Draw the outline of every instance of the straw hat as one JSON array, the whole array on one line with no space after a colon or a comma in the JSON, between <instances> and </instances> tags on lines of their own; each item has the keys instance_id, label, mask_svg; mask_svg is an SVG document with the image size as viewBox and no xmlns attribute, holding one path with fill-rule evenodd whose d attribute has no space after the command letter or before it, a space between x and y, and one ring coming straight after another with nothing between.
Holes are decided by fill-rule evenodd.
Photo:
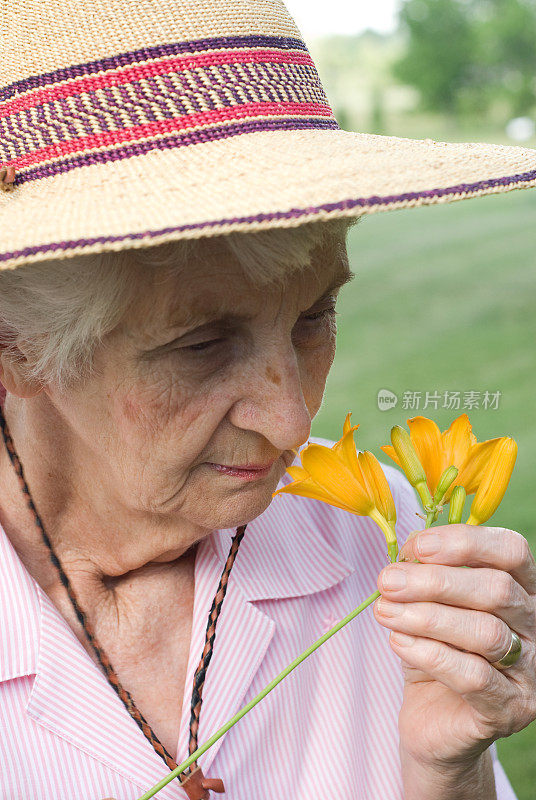
<instances>
[{"instance_id":1,"label":"straw hat","mask_svg":"<svg viewBox=\"0 0 536 800\"><path fill-rule=\"evenodd\" d=\"M281 0L0 0L0 243L0 268L8 268L49 258L154 245L170 240L301 224L306 221L353 216L406 207L446 202L536 185L536 149L480 143L448 143L351 132L340 130L300 31Z\"/></svg>"}]
</instances>

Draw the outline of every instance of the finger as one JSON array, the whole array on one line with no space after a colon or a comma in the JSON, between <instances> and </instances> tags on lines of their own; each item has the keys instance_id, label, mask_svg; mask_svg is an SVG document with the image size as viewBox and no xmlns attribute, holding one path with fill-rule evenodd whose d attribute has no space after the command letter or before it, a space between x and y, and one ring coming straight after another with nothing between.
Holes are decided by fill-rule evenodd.
<instances>
[{"instance_id":1,"label":"finger","mask_svg":"<svg viewBox=\"0 0 536 800\"><path fill-rule=\"evenodd\" d=\"M526 538L518 532L498 527L486 527L460 524L456 525L452 524L418 532L407 539L399 554L398 561L415 559L424 563L438 563L454 566L491 567L508 572L530 594L536 594L536 561ZM426 544L437 544L437 550L426 553L425 548Z\"/></svg>"},{"instance_id":2,"label":"finger","mask_svg":"<svg viewBox=\"0 0 536 800\"><path fill-rule=\"evenodd\" d=\"M433 681L433 677L419 669L413 667L406 662L402 660L400 662L401 669L406 683L429 683Z\"/></svg>"},{"instance_id":3,"label":"finger","mask_svg":"<svg viewBox=\"0 0 536 800\"><path fill-rule=\"evenodd\" d=\"M409 634L441 641L467 652L479 654L491 663L500 660L509 649L511 642L511 632L506 623L489 613L452 607L437 603L426 602L410 603L399 603L380 598L374 605L374 613L378 621L387 628ZM523 651L517 662L508 671L523 671L530 660L528 655L533 653L532 643L528 640L522 640Z\"/></svg>"},{"instance_id":4,"label":"finger","mask_svg":"<svg viewBox=\"0 0 536 800\"><path fill-rule=\"evenodd\" d=\"M396 653L409 664L425 672L461 696L486 719L490 721L492 729L500 729L500 725L508 725L510 721L502 718L517 690L516 685L479 655L462 652L445 643L422 637L410 637L410 642L399 643L396 639L396 631L390 634L390 643Z\"/></svg>"},{"instance_id":5,"label":"finger","mask_svg":"<svg viewBox=\"0 0 536 800\"><path fill-rule=\"evenodd\" d=\"M509 573L493 569L483 568L468 569L434 564L417 564L404 562L389 565L381 571L378 577L378 589L383 596L396 602L419 602L430 601L463 608L489 612L501 619L521 636L533 640L536 634L536 603ZM406 585L401 588L391 588L387 581L389 576L405 579Z\"/></svg>"}]
</instances>

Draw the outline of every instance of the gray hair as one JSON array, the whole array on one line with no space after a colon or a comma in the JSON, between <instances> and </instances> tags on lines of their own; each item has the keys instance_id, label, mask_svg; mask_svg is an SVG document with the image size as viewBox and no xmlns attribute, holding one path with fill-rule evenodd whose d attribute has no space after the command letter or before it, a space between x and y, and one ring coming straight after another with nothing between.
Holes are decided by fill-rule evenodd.
<instances>
[{"instance_id":1,"label":"gray hair","mask_svg":"<svg viewBox=\"0 0 536 800\"><path fill-rule=\"evenodd\" d=\"M340 260L347 264L346 238L348 231L362 217L352 217L311 222L288 228L277 228L244 233L238 232L200 239L182 239L154 246L43 261L0 272L0 345L14 361L24 359L18 344L23 344L27 365L27 377L42 384L54 383L63 391L91 376L93 355L97 346L122 320L139 287L133 276L133 269L157 270L163 279L178 277L186 265L203 258L203 252L225 248L234 256L242 269L245 279L259 286L274 284L283 285L291 274L303 269L311 263L311 252L317 248L334 247Z\"/></svg>"}]
</instances>

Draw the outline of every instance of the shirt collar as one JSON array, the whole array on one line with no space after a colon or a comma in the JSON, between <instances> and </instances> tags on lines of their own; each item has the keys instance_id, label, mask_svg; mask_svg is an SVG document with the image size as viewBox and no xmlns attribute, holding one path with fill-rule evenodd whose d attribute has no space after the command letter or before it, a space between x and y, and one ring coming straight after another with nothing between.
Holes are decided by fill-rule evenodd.
<instances>
[{"instance_id":1,"label":"shirt collar","mask_svg":"<svg viewBox=\"0 0 536 800\"><path fill-rule=\"evenodd\" d=\"M333 586L356 571L328 540L337 536L337 519L338 515L347 516L346 512L318 501L295 495L282 494L274 497L269 507L258 517L249 523L235 559L230 579L235 580L247 600L254 601L302 596L322 591ZM223 566L227 558L236 529L226 529L212 534L211 542L217 557ZM292 478L286 472L278 484L278 489L291 482ZM309 439L320 443L326 440Z\"/></svg>"},{"instance_id":2,"label":"shirt collar","mask_svg":"<svg viewBox=\"0 0 536 800\"><path fill-rule=\"evenodd\" d=\"M38 590L38 585L26 569L1 526L0 527L0 681L37 673L36 672L40 633L40 623L41 615Z\"/></svg>"}]
</instances>

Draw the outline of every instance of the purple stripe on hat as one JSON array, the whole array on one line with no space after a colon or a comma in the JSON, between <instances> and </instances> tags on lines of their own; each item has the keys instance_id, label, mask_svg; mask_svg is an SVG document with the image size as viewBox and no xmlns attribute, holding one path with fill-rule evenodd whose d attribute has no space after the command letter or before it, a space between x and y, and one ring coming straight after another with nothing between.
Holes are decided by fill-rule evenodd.
<instances>
[{"instance_id":1,"label":"purple stripe on hat","mask_svg":"<svg viewBox=\"0 0 536 800\"><path fill-rule=\"evenodd\" d=\"M250 120L233 124L208 127L198 130L130 144L113 149L85 153L69 158L65 158L37 166L24 172L18 172L14 187L30 181L68 172L76 168L96 164L102 164L141 155L155 149L164 150L222 139L239 134L273 130L298 129L340 129L335 119L316 117L290 117Z\"/></svg>"},{"instance_id":2,"label":"purple stripe on hat","mask_svg":"<svg viewBox=\"0 0 536 800\"><path fill-rule=\"evenodd\" d=\"M349 198L342 201L303 208L295 208L288 211L261 213L255 215L237 218L229 218L176 226L118 236L106 236L58 242L30 247L0 255L0 262L15 258L33 255L37 253L47 253L51 259L57 251L64 251L77 247L90 246L97 243L102 244L109 242L131 241L156 237L174 232L203 229L220 226L284 219L298 219L305 216L322 212L330 212L361 207L374 207L388 205L392 203L403 203L413 200L448 196L457 194L477 192L489 188L521 183L536 182L536 170L528 172L500 178L490 179L471 184L461 184L445 188L380 197L375 195L368 198Z\"/></svg>"},{"instance_id":3,"label":"purple stripe on hat","mask_svg":"<svg viewBox=\"0 0 536 800\"><path fill-rule=\"evenodd\" d=\"M81 126L85 135L95 135L196 113L242 105L245 101L283 103L288 101L321 104L331 111L328 101L315 69L308 65L283 64L267 62L243 64L240 71L228 70L214 64L209 75L205 68L187 70L170 74L130 81L127 85L101 86L98 92L93 90L45 101L0 119L0 141L10 141L10 160L22 159L32 149L41 149L81 138ZM40 135L29 140L28 133L38 117ZM273 83L267 83L263 76L263 67L270 70Z\"/></svg>"},{"instance_id":4,"label":"purple stripe on hat","mask_svg":"<svg viewBox=\"0 0 536 800\"><path fill-rule=\"evenodd\" d=\"M34 76L8 85L0 90L0 102L8 100L18 94L40 87L51 85L55 83L129 65L144 60L176 55L182 53L216 49L230 49L240 47L273 47L283 50L288 49L308 51L306 44L300 39L286 37L258 35L215 37L148 47L77 65Z\"/></svg>"}]
</instances>

